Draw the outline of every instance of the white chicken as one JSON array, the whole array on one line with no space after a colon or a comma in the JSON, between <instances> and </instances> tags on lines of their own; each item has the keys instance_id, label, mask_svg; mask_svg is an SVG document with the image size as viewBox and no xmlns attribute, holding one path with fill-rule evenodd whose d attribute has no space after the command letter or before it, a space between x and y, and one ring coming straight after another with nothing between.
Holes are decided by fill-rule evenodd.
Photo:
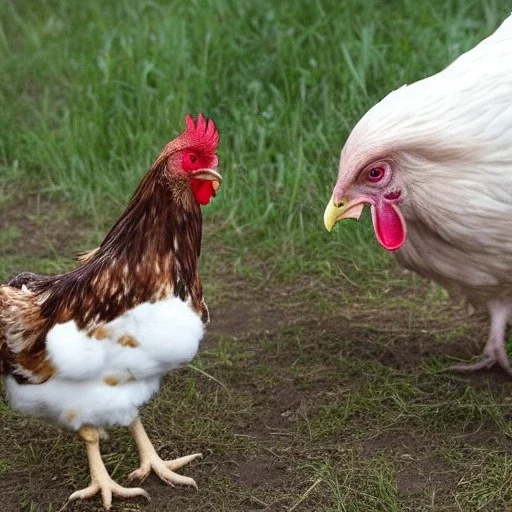
<instances>
[{"instance_id":1,"label":"white chicken","mask_svg":"<svg viewBox=\"0 0 512 512\"><path fill-rule=\"evenodd\" d=\"M325 226L330 232L338 219L359 218L364 204L370 204L376 238L383 247L396 252L397 258L404 266L445 286L460 291L474 305L486 308L490 315L491 324L483 358L475 364L456 365L457 370L476 370L489 368L496 364L512 374L505 344L507 323L512 311L512 15L490 36L437 74L392 92L367 112L352 131L341 153L338 179L324 215Z\"/></svg>"}]
</instances>

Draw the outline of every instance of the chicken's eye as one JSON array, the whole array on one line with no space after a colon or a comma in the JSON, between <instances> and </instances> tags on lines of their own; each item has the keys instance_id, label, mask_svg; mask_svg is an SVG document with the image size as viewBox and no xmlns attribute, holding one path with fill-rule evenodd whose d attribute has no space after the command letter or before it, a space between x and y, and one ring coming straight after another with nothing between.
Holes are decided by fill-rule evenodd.
<instances>
[{"instance_id":1,"label":"chicken's eye","mask_svg":"<svg viewBox=\"0 0 512 512\"><path fill-rule=\"evenodd\" d=\"M182 157L182 165L184 170L189 172L197 169L200 165L200 163L199 158L197 154L193 152L185 152Z\"/></svg>"},{"instance_id":2,"label":"chicken's eye","mask_svg":"<svg viewBox=\"0 0 512 512\"><path fill-rule=\"evenodd\" d=\"M383 167L375 167L370 169L367 173L367 177L368 181L373 182L377 182L381 180L384 177L385 171Z\"/></svg>"}]
</instances>

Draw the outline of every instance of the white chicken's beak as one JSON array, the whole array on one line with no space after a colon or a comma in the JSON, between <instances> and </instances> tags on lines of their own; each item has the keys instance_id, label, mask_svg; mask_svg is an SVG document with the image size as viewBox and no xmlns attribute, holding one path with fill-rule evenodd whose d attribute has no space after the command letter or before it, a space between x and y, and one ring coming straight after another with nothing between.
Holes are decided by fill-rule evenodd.
<instances>
[{"instance_id":1,"label":"white chicken's beak","mask_svg":"<svg viewBox=\"0 0 512 512\"><path fill-rule=\"evenodd\" d=\"M216 192L220 186L222 181L222 177L216 169L205 168L203 169L199 169L193 172L192 175L195 179L205 180L212 181L212 186Z\"/></svg>"},{"instance_id":2,"label":"white chicken's beak","mask_svg":"<svg viewBox=\"0 0 512 512\"><path fill-rule=\"evenodd\" d=\"M327 230L331 232L337 222L342 219L351 218L358 220L362 212L365 203L359 198L353 201L343 200L335 203L332 196L324 213L324 224Z\"/></svg>"}]
</instances>

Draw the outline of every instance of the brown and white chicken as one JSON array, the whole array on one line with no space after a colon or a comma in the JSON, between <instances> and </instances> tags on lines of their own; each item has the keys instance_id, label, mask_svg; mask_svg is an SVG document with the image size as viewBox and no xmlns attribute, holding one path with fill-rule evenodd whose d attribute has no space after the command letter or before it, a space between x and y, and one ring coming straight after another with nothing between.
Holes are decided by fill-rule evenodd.
<instances>
[{"instance_id":1,"label":"brown and white chicken","mask_svg":"<svg viewBox=\"0 0 512 512\"><path fill-rule=\"evenodd\" d=\"M144 478L152 470L168 484L196 485L194 479L173 472L202 455L195 454L168 461L161 460L148 437L138 416L139 408L157 392L162 376L195 357L208 318L198 266L202 232L201 205L209 203L221 182L216 154L219 136L214 123L199 114L196 123L190 116L186 116L186 130L165 147L139 185L129 205L98 248L82 256L80 266L68 273L50 276L22 273L0 288L0 366L6 377L8 401L16 410L52 419L69 428L77 431L86 444L91 476L90 486L72 494L69 499L87 498L101 492L105 508L110 509L113 495L125 498L147 494L143 489L122 487L111 479L102 461L99 442L103 428L112 425L129 426L140 454L140 468L131 474L131 478Z\"/></svg>"},{"instance_id":2,"label":"brown and white chicken","mask_svg":"<svg viewBox=\"0 0 512 512\"><path fill-rule=\"evenodd\" d=\"M324 215L325 227L330 231L339 219L359 218L364 204L369 204L376 238L385 249L396 252L397 258L404 266L445 286L463 293L473 304L486 308L490 315L491 326L483 357L478 363L454 367L461 370L485 369L497 364L510 373L511 369L505 345L506 327L512 311L512 16L493 34L437 74L392 92L367 112L354 128L342 149L337 183Z\"/></svg>"}]
</instances>

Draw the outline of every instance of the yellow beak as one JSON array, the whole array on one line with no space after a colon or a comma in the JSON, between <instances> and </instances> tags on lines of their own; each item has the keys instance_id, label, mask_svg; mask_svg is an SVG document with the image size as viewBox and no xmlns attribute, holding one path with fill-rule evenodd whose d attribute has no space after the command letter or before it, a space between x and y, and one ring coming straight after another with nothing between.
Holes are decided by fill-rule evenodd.
<instances>
[{"instance_id":1,"label":"yellow beak","mask_svg":"<svg viewBox=\"0 0 512 512\"><path fill-rule=\"evenodd\" d=\"M331 232L337 222L342 219L348 218L359 219L365 203L360 199L351 201L342 200L337 206L334 202L332 196L324 212L324 224L327 230Z\"/></svg>"},{"instance_id":2,"label":"yellow beak","mask_svg":"<svg viewBox=\"0 0 512 512\"><path fill-rule=\"evenodd\" d=\"M339 215L343 213L343 207L339 207L335 206L332 196L325 210L323 219L325 227L326 227L327 231L331 232L338 219Z\"/></svg>"},{"instance_id":3,"label":"yellow beak","mask_svg":"<svg viewBox=\"0 0 512 512\"><path fill-rule=\"evenodd\" d=\"M193 172L192 176L196 179L211 181L214 190L217 191L220 186L222 181L222 177L216 169L205 168L203 169L199 169Z\"/></svg>"}]
</instances>

